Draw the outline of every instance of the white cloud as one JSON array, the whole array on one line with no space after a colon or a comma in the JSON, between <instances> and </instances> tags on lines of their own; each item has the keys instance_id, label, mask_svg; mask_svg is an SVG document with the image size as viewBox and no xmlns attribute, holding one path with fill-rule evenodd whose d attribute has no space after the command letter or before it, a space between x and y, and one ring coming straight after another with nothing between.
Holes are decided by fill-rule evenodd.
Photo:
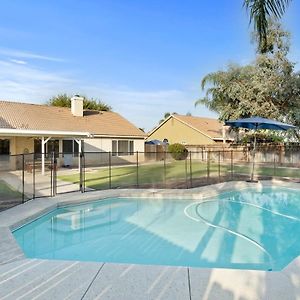
<instances>
[{"instance_id":1,"label":"white cloud","mask_svg":"<svg viewBox=\"0 0 300 300\"><path fill-rule=\"evenodd\" d=\"M32 102L43 102L58 92L60 92L71 89L74 83L74 79L68 74L50 72L23 64L18 64L11 62L0 60L0 81L1 91L0 98L2 99Z\"/></svg>"},{"instance_id":2,"label":"white cloud","mask_svg":"<svg viewBox=\"0 0 300 300\"><path fill-rule=\"evenodd\" d=\"M27 64L27 62L22 60L13 59L9 59L9 61L14 63L23 65Z\"/></svg>"},{"instance_id":3,"label":"white cloud","mask_svg":"<svg viewBox=\"0 0 300 300\"><path fill-rule=\"evenodd\" d=\"M42 70L34 67L30 67L26 65L18 64L13 63L1 60L0 61L0 78L2 78L7 79L12 78L15 80L19 80L42 81L55 81L68 82L71 80L70 79L58 74L53 73L45 71Z\"/></svg>"},{"instance_id":4,"label":"white cloud","mask_svg":"<svg viewBox=\"0 0 300 300\"><path fill-rule=\"evenodd\" d=\"M53 57L30 52L23 51L12 49L4 48L0 48L0 54L12 57L23 58L31 59L42 60L57 62L63 62L66 60L59 58Z\"/></svg>"},{"instance_id":5,"label":"white cloud","mask_svg":"<svg viewBox=\"0 0 300 300\"><path fill-rule=\"evenodd\" d=\"M176 112L180 114L185 114L189 111L194 115L217 117L214 113L210 112L203 106L194 107L195 100L200 97L199 96L200 91L194 89L180 90L173 89L169 90L164 90L142 91L127 87L113 87L101 86L101 84L96 84L93 86L86 86L77 91L76 92L99 98L113 107L113 109L121 114L129 120L133 122L136 126L144 128L148 131L158 124L159 121L163 116L165 112Z\"/></svg>"},{"instance_id":6,"label":"white cloud","mask_svg":"<svg viewBox=\"0 0 300 300\"><path fill-rule=\"evenodd\" d=\"M38 103L42 103L58 93L79 94L97 98L112 106L114 111L119 113L137 126L143 128L147 131L151 130L163 116L165 112L176 112L180 114L185 114L190 111L193 115L210 116L216 116L203 107L194 108L194 102L199 96L200 91L194 85L183 90L176 89L156 90L139 90L134 87L118 86L110 86L99 83L84 82L73 74L60 72L50 72L36 67L32 65L22 64L0 60L0 83L1 89L0 98L4 100L15 100L25 102Z\"/></svg>"}]
</instances>

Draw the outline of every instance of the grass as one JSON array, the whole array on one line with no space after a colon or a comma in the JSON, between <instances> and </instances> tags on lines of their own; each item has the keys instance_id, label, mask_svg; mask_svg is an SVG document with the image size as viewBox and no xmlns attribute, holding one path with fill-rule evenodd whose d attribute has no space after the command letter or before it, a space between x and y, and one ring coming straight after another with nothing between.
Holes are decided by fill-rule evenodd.
<instances>
[{"instance_id":1,"label":"grass","mask_svg":"<svg viewBox=\"0 0 300 300\"><path fill-rule=\"evenodd\" d=\"M163 184L165 180L168 182L185 181L190 172L190 167L189 162L185 163L184 161L176 161L166 164L166 171L164 171L164 166L163 162L159 162L150 164L144 164L139 166L138 171L138 181L139 185L148 185ZM113 188L131 186L137 184L137 169L135 165L130 166L113 167L111 171L111 185ZM85 175L86 187L97 189L102 189L109 188L109 171L107 167L90 172L86 172ZM207 175L207 164L205 163L193 162L191 171L193 178L206 177ZM76 174L59 176L58 178L62 180L74 183L79 183L79 175L77 172ZM218 164L210 164L210 174L218 174ZM227 166L220 166L220 172L223 174L227 172ZM186 175L186 169L188 174Z\"/></svg>"},{"instance_id":2,"label":"grass","mask_svg":"<svg viewBox=\"0 0 300 300\"><path fill-rule=\"evenodd\" d=\"M22 199L22 194L19 192L15 190L3 181L0 180L0 199L3 200L7 200Z\"/></svg>"},{"instance_id":3,"label":"grass","mask_svg":"<svg viewBox=\"0 0 300 300\"><path fill-rule=\"evenodd\" d=\"M163 162L157 162L150 164L140 164L138 171L138 181L139 185L146 185L148 186L163 185L166 179L167 183L185 182L186 178L186 168L189 180L190 168L189 161L174 161L166 164L166 172L164 172L164 166ZM137 169L135 165L130 165L132 166L112 167L111 172L111 188L134 186L137 184ZM94 189L105 189L109 188L109 172L108 168L100 168L85 173L85 186ZM263 176L272 176L285 177L300 178L300 170L293 168L285 168L277 167L274 174L274 168L272 167L261 166L257 165L255 169L255 174ZM207 176L207 162L197 162L193 161L191 172L193 179L206 178ZM230 175L231 168L230 164L220 164L220 174L218 163L210 163L210 177L214 177ZM241 174L250 175L251 169L251 164L244 165L234 165L233 168L234 175ZM79 175L76 171L76 174L59 176L58 178L65 181L79 184Z\"/></svg>"},{"instance_id":4,"label":"grass","mask_svg":"<svg viewBox=\"0 0 300 300\"><path fill-rule=\"evenodd\" d=\"M255 166L255 173L256 175L269 176L283 177L300 178L300 169L298 168L278 167L277 166L274 170L274 167L259 166ZM251 171L250 164L249 167L243 166L234 166L234 171L238 173L250 174Z\"/></svg>"}]
</instances>

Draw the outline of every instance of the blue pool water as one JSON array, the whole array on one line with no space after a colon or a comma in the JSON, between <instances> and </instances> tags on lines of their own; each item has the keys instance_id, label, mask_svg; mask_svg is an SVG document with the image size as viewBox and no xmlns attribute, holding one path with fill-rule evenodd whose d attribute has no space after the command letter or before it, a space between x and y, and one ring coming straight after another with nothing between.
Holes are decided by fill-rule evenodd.
<instances>
[{"instance_id":1,"label":"blue pool water","mask_svg":"<svg viewBox=\"0 0 300 300\"><path fill-rule=\"evenodd\" d=\"M171 265L182 266L272 270L280 270L300 254L300 193L294 190L279 188L265 188L259 191L252 189L225 193L208 201L140 199L134 198L116 198L103 200L87 204L67 207L58 209L14 231L14 235L27 257L37 258L126 263Z\"/></svg>"}]
</instances>

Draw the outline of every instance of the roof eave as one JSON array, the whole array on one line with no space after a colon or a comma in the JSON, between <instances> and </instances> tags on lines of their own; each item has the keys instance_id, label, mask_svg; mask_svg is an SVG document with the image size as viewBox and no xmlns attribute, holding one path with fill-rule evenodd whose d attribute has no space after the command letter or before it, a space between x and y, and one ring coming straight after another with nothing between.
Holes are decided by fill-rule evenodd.
<instances>
[{"instance_id":1,"label":"roof eave","mask_svg":"<svg viewBox=\"0 0 300 300\"><path fill-rule=\"evenodd\" d=\"M32 137L36 136L37 137L44 136L69 137L93 137L91 136L93 135L88 132L83 132L63 131L44 130L40 130L20 129L0 128L0 135L3 136L30 136Z\"/></svg>"},{"instance_id":2,"label":"roof eave","mask_svg":"<svg viewBox=\"0 0 300 300\"><path fill-rule=\"evenodd\" d=\"M226 138L220 137L211 138L214 140L235 140L233 138L229 138L225 137Z\"/></svg>"},{"instance_id":3,"label":"roof eave","mask_svg":"<svg viewBox=\"0 0 300 300\"><path fill-rule=\"evenodd\" d=\"M147 137L146 133L145 135L126 135L110 134L93 134L93 137L96 138L128 138L143 139L147 138Z\"/></svg>"}]
</instances>

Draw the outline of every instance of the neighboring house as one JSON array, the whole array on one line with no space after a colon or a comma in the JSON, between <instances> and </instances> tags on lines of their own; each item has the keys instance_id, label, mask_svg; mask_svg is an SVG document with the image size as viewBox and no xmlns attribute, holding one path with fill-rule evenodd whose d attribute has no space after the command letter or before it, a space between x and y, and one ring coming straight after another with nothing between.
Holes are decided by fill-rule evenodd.
<instances>
[{"instance_id":1,"label":"neighboring house","mask_svg":"<svg viewBox=\"0 0 300 300\"><path fill-rule=\"evenodd\" d=\"M210 118L206 118L174 114L171 115L155 128L148 134L147 141L156 140L165 141L167 140L169 144L178 143L189 145L208 145L220 143L225 143L233 140L228 137L228 127L223 126L223 125L219 120Z\"/></svg>"},{"instance_id":2,"label":"neighboring house","mask_svg":"<svg viewBox=\"0 0 300 300\"><path fill-rule=\"evenodd\" d=\"M65 153L69 154L68 161L71 155L75 157L83 150L86 152L114 152L113 156L129 159L137 151L144 151L144 144L145 134L126 119L114 112L83 110L83 99L80 97L72 97L72 109L61 107L3 101L0 101L0 155L31 153L41 154L40 157L43 162L47 153L55 152ZM65 164L62 155L59 160L61 165Z\"/></svg>"}]
</instances>

